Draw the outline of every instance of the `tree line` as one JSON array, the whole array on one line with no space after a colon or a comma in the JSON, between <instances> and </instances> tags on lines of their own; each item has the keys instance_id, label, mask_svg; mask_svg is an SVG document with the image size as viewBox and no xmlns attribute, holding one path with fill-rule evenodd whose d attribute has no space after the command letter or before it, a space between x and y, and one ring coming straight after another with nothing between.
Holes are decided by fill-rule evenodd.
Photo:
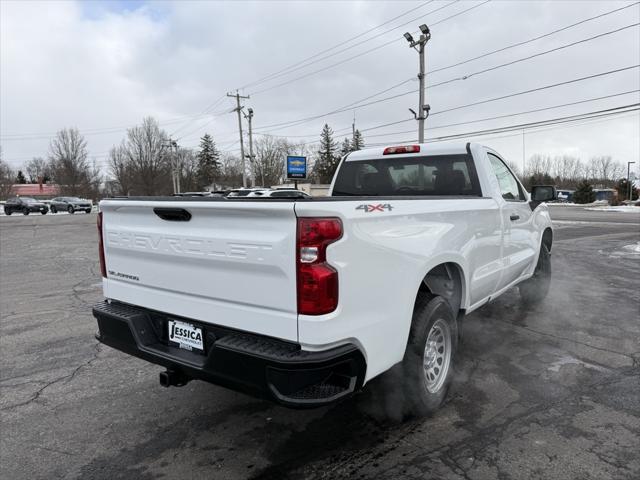
<instances>
[{"instance_id":1,"label":"tree line","mask_svg":"<svg viewBox=\"0 0 640 480\"><path fill-rule=\"evenodd\" d=\"M121 142L110 149L106 159L106 172L102 171L94 161L90 161L86 140L77 128L66 128L59 131L50 143L46 158L36 157L24 164L23 168L14 173L0 157L0 196L5 199L10 193L11 185L17 183L54 183L60 186L60 195L78 196L96 199L105 196L132 195L166 195L174 192L174 182L179 183L181 191L201 191L219 188L230 188L242 185L242 162L238 155L219 151L211 134L205 133L196 148L185 148L171 142L169 136L154 118L146 117L141 124L127 130ZM320 137L319 147L314 150L311 145L292 141L284 137L261 135L254 143L254 157L245 160L246 173L257 186L270 186L286 183L285 164L287 155L300 155L310 157L310 181L329 184L342 155L364 147L364 139L357 129L350 138L345 138L340 146L334 139L333 129L324 124Z\"/></svg>"},{"instance_id":2,"label":"tree line","mask_svg":"<svg viewBox=\"0 0 640 480\"><path fill-rule=\"evenodd\" d=\"M66 128L59 131L51 141L45 158L37 157L28 162L16 173L0 158L0 198L7 198L12 184L53 182L60 186L61 195L82 196L96 200L104 196L133 195L166 195L174 192L174 182L179 183L181 191L199 191L237 187L242 184L243 163L237 154L219 151L211 134L204 134L197 148L185 148L170 142L169 136L154 118L146 117L140 125L127 129L124 139L108 151L105 172L90 160L86 141L77 128ZM312 144L292 141L286 137L261 135L254 141L254 157L245 159L246 173L255 185L267 187L286 183L285 162L288 155L308 156L309 181L324 184L330 183L341 158L348 153L364 148L365 142L360 130L356 130L340 142L336 140L333 129L326 123L320 133L319 142ZM583 184L627 191L626 166L613 160L611 156L597 156L585 161L571 155L557 156L534 154L527 161L522 173L512 162L511 166L529 190L532 185L553 184L559 188L577 190Z\"/></svg>"}]
</instances>

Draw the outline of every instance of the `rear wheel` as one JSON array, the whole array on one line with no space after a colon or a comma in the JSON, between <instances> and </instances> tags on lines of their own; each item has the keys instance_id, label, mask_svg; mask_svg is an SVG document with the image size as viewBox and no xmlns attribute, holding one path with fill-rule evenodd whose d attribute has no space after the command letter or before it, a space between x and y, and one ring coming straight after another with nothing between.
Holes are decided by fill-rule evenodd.
<instances>
[{"instance_id":1,"label":"rear wheel","mask_svg":"<svg viewBox=\"0 0 640 480\"><path fill-rule=\"evenodd\" d=\"M42 216L43 215L45 215L49 212L46 210L45 210L41 211Z\"/></svg>"},{"instance_id":2,"label":"rear wheel","mask_svg":"<svg viewBox=\"0 0 640 480\"><path fill-rule=\"evenodd\" d=\"M458 330L455 317L448 303L443 297L426 294L420 294L415 306L407 348L403 361L405 392L412 413L418 415L428 415L434 413L444 401L452 378L452 368L455 351L457 346Z\"/></svg>"},{"instance_id":3,"label":"rear wheel","mask_svg":"<svg viewBox=\"0 0 640 480\"><path fill-rule=\"evenodd\" d=\"M541 247L539 258L533 276L519 285L519 289L522 301L526 304L535 304L540 302L545 299L550 289L551 277L551 255L547 246L543 243Z\"/></svg>"},{"instance_id":4,"label":"rear wheel","mask_svg":"<svg viewBox=\"0 0 640 480\"><path fill-rule=\"evenodd\" d=\"M57 213L57 211L56 207L52 205L51 208L51 213L53 214Z\"/></svg>"},{"instance_id":5,"label":"rear wheel","mask_svg":"<svg viewBox=\"0 0 640 480\"><path fill-rule=\"evenodd\" d=\"M5 209L5 213L8 217L9 216L12 214L12 211L9 209Z\"/></svg>"},{"instance_id":6,"label":"rear wheel","mask_svg":"<svg viewBox=\"0 0 640 480\"><path fill-rule=\"evenodd\" d=\"M23 215L29 215L30 212L28 208L25 207L23 210Z\"/></svg>"},{"instance_id":7,"label":"rear wheel","mask_svg":"<svg viewBox=\"0 0 640 480\"><path fill-rule=\"evenodd\" d=\"M91 213L91 209L87 209L84 211L88 214Z\"/></svg>"},{"instance_id":8,"label":"rear wheel","mask_svg":"<svg viewBox=\"0 0 640 480\"><path fill-rule=\"evenodd\" d=\"M69 214L74 214L74 210L73 206L69 205L67 209Z\"/></svg>"}]
</instances>

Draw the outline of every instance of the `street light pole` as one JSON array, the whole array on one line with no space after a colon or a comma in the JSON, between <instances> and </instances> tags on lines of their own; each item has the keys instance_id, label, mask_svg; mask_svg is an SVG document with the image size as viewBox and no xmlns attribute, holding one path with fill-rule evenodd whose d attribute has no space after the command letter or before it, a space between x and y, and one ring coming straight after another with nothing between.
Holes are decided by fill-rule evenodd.
<instances>
[{"instance_id":1,"label":"street light pole","mask_svg":"<svg viewBox=\"0 0 640 480\"><path fill-rule=\"evenodd\" d=\"M634 161L629 161L628 163L627 161L628 167L627 177L628 191L628 197L629 201L632 201L632 189L630 181L630 165L637 163Z\"/></svg>"},{"instance_id":2,"label":"street light pole","mask_svg":"<svg viewBox=\"0 0 640 480\"><path fill-rule=\"evenodd\" d=\"M425 103L425 47L431 36L430 29L424 24L419 27L422 33L418 40L414 40L413 36L408 32L404 34L405 39L409 42L409 46L417 51L419 55L419 72L418 76L419 82L419 97L418 114L410 109L418 123L418 139L419 143L424 143L424 129L425 121L429 114L430 106Z\"/></svg>"},{"instance_id":3,"label":"street light pole","mask_svg":"<svg viewBox=\"0 0 640 480\"><path fill-rule=\"evenodd\" d=\"M251 167L254 161L253 146L252 126L253 110L254 109L250 108L248 110L248 114L244 114L244 115L248 122L249 147L249 154L248 156ZM264 174L261 168L262 186L264 186ZM255 187L255 176L253 179L252 186Z\"/></svg>"}]
</instances>

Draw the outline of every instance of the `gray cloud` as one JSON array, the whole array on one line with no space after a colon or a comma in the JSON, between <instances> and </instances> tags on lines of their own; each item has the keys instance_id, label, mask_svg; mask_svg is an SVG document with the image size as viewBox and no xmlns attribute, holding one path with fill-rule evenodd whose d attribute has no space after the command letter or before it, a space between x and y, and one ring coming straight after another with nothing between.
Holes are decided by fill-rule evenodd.
<instances>
[{"instance_id":1,"label":"gray cloud","mask_svg":"<svg viewBox=\"0 0 640 480\"><path fill-rule=\"evenodd\" d=\"M87 133L95 129L133 125L149 114L164 121L197 114L230 91L310 56L421 4L417 2L178 2L99 4L88 10L85 4L69 2L1 2L0 130L4 157L14 166L47 153L47 137L16 141L10 134L49 134L65 126L76 126ZM328 60L243 91L246 95L298 76L397 38L395 43L354 60L280 88L254 95L246 104L255 110L254 128L326 112L416 76L418 58L402 38L403 27ZM491 2L433 27L427 55L428 68L442 67L625 5L630 2L593 1L517 2ZM431 89L427 93L433 112L454 106L639 63L640 39L638 27L466 80ZM427 121L427 138L596 110L640 101L637 94L511 118L429 131L429 127L545 107L640 88L640 75L636 70L436 116ZM640 116L636 113L613 120L527 133L525 137L526 153L576 153L584 158L608 153L621 162L640 158ZM529 44L429 76L429 84L460 76L640 21L639 5ZM176 131L182 145L197 145L199 135L208 130L224 149L237 149L236 116L228 114L165 124L167 132ZM417 104L417 94L355 110L357 127L364 128L410 117L407 109ZM309 135L315 141L325 120L337 131L348 131L355 111L348 111L276 131L278 135ZM86 135L91 153L101 164L108 149L124 137L124 127L106 134ZM522 157L522 137L516 133L504 138L477 138L518 163ZM422 23L430 24L474 5L469 2L458 2L411 24L412 30ZM450 2L436 1L368 35L364 39ZM369 143L411 139L412 134L366 138ZM413 122L369 132L378 134L413 129ZM231 108L231 100L223 98L212 111L219 113ZM416 89L418 82L410 82L386 95Z\"/></svg>"}]
</instances>

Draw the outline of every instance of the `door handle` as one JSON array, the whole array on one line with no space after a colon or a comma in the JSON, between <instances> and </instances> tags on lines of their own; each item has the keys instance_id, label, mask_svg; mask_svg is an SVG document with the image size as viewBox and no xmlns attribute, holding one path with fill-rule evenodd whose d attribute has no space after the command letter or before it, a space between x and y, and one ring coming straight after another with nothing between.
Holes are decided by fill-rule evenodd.
<instances>
[{"instance_id":1,"label":"door handle","mask_svg":"<svg viewBox=\"0 0 640 480\"><path fill-rule=\"evenodd\" d=\"M510 220L513 221L519 220L520 218L520 216L516 214L511 214L510 216Z\"/></svg>"}]
</instances>

